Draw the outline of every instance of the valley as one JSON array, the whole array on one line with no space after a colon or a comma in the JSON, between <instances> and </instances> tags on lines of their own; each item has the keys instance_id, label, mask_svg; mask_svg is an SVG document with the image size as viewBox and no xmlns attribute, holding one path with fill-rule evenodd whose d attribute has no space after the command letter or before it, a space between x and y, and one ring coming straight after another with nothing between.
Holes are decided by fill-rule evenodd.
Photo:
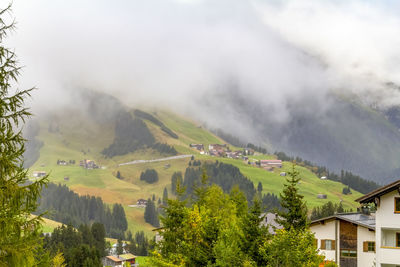
<instances>
[{"instance_id":1,"label":"valley","mask_svg":"<svg viewBox=\"0 0 400 267\"><path fill-rule=\"evenodd\" d=\"M225 141L208 131L197 123L173 113L165 111L150 111L152 115L160 121L167 127L177 134L178 138L173 137L164 131L152 121L143 120L157 142L164 143L174 147L178 153L178 157L162 153L152 148L141 148L129 153L112 157L105 157L102 153L103 149L113 142L115 123L111 120L98 122L83 114L76 114L70 117L55 117L39 120L40 129L36 138L44 143L40 150L40 157L30 168L30 173L37 171L43 171L49 174L50 182L64 184L74 191L81 195L88 195L101 197L106 204L121 203L125 209L129 230L133 232L144 230L147 235L153 235L153 226L145 222L143 216L144 208L128 207L140 199L148 199L155 195L155 201L162 198L164 188L167 188L169 197L174 197L171 188L171 177L174 172L184 172L191 161L190 157L181 155L193 155L195 160L203 162L213 162L217 161L232 165L239 168L240 172L254 183L255 189L260 181L262 185L262 194L272 193L278 196L285 182L285 177L279 174L290 171L292 163L288 162L283 162L282 168L276 168L268 171L255 165L250 165L247 161L254 162L263 159L275 159L276 155L265 155L255 152L254 155L249 155L247 160L213 156L203 154L188 145L193 144L203 144L206 149L209 144L227 144ZM329 201L336 203L342 202L345 209L357 209L357 204L353 201L362 194L352 189L351 195L343 195L341 190L345 187L342 183L326 180L322 180L305 167L297 166L296 168L300 173L301 181L299 188L307 203L309 209L322 205ZM159 179L156 183L150 184L139 179L140 174L147 169L153 169L157 171ZM94 161L98 168L88 169L78 165L85 159ZM67 162L74 160L75 164L60 165L56 163L60 160ZM133 161L145 161L138 164L123 164ZM318 193L326 195L326 199L317 198ZM228 144L232 151L241 149ZM161 162L153 160L167 158ZM121 179L116 178L118 171Z\"/></svg>"}]
</instances>

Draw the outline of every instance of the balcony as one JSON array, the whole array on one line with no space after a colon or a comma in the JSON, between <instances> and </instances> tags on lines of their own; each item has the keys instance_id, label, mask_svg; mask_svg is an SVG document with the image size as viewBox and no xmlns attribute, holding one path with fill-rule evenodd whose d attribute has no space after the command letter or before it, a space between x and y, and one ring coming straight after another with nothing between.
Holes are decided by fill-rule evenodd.
<instances>
[{"instance_id":1,"label":"balcony","mask_svg":"<svg viewBox=\"0 0 400 267\"><path fill-rule=\"evenodd\" d=\"M399 264L400 254L400 229L382 229L381 232L381 245L379 253L379 258L381 259L381 263L384 264Z\"/></svg>"}]
</instances>

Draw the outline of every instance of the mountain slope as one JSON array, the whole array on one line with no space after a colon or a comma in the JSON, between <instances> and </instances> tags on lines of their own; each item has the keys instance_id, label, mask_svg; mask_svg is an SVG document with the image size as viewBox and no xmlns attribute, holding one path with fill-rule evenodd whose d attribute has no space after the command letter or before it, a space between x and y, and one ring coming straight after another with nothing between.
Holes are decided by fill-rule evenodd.
<instances>
[{"instance_id":1,"label":"mountain slope","mask_svg":"<svg viewBox=\"0 0 400 267\"><path fill-rule=\"evenodd\" d=\"M137 149L133 152L112 157L105 157L101 152L115 141L116 114L108 118L96 119L91 115L81 110L65 110L53 114L46 118L38 118L40 127L35 138L43 144L40 148L40 156L30 169L32 175L32 171L45 171L50 174L50 181L65 184L78 193L99 196L107 203L123 203L131 231L145 230L148 234L153 227L143 221L143 209L128 207L141 198L150 198L154 193L156 200L162 197L164 187L168 189L169 196L172 196L171 189L171 175L178 170L184 173L189 164L190 158L181 158L166 161L119 166L119 164L134 160L153 159L169 156L148 146L144 146ZM283 168L271 172L252 166L241 160L213 157L206 155L200 155L198 151L189 147L189 143L201 143L206 146L213 143L223 143L225 142L196 123L170 112L160 111L148 112L179 137L177 138L166 131L156 121L141 118L156 142L165 143L175 148L179 154L193 154L197 160L206 161L213 161L217 160L237 166L244 175L254 182L255 188L260 181L263 186L263 193L280 194L285 178L279 175L281 171L287 171L291 164L285 162ZM297 167L301 174L302 181L299 187L310 208L331 201L337 203L342 200L345 208L356 208L357 204L353 200L362 195L354 190L352 195L342 195L343 184L337 182L321 180L306 168ZM140 180L140 173L150 168L155 169L159 175L159 181L152 185ZM93 160L101 168L95 169L85 169L78 164L85 159ZM77 163L64 166L56 164L58 160L73 160ZM254 155L249 159L275 158L270 155ZM316 194L326 194L328 199L318 199ZM121 173L122 179L116 179L117 170ZM134 109L131 113L134 117Z\"/></svg>"}]
</instances>

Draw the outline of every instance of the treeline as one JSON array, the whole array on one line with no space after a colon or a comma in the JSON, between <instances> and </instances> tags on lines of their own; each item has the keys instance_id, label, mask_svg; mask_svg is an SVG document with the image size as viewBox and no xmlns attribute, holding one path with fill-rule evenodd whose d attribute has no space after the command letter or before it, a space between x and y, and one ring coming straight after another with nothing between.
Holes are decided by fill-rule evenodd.
<instances>
[{"instance_id":1,"label":"treeline","mask_svg":"<svg viewBox=\"0 0 400 267\"><path fill-rule=\"evenodd\" d=\"M82 224L90 224L94 222L99 222L104 225L107 236L115 238L124 238L124 233L127 229L127 221L124 209L121 204L114 204L111 208L104 203L100 197L88 196L80 196L76 193L72 191L66 186L49 183L48 186L42 189L40 199L38 200L39 204L36 214L40 214L44 212L49 211L45 216L46 217L65 224L70 224L75 227L78 227Z\"/></svg>"},{"instance_id":2,"label":"treeline","mask_svg":"<svg viewBox=\"0 0 400 267\"><path fill-rule=\"evenodd\" d=\"M139 149L148 148L152 148L164 154L174 155L178 154L174 147L164 144L156 142L154 137L150 131L147 126L141 119L136 117L134 119L131 114L127 112L122 112L117 116L115 130L115 135L113 143L102 151L102 154L110 158L119 155L124 155L135 151Z\"/></svg>"},{"instance_id":3,"label":"treeline","mask_svg":"<svg viewBox=\"0 0 400 267\"><path fill-rule=\"evenodd\" d=\"M186 188L186 194L190 195L194 192L195 187L199 185L201 181L202 171L204 167L208 176L210 177L209 182L211 184L216 184L220 186L225 192L230 192L233 186L237 185L245 194L248 201L252 201L256 192L253 182L243 175L238 168L230 164L226 164L221 162L216 161L215 163L203 163L203 168L195 167L188 167L185 172L184 177L183 184Z\"/></svg>"},{"instance_id":4,"label":"treeline","mask_svg":"<svg viewBox=\"0 0 400 267\"><path fill-rule=\"evenodd\" d=\"M76 229L71 225L65 226L65 225L55 228L51 235L45 235L43 241L43 249L49 253L51 258L58 257L58 265L53 260L54 266L63 266L60 252L65 261L64 263L68 266L74 266L78 267L82 266L102 266L100 259L106 255L105 231L104 226L100 223L93 223L91 226L83 225Z\"/></svg>"},{"instance_id":5,"label":"treeline","mask_svg":"<svg viewBox=\"0 0 400 267\"><path fill-rule=\"evenodd\" d=\"M130 113L126 112L122 112L117 116L115 130L115 135L113 143L107 148L106 148L101 152L107 157L112 157L118 155L124 155L135 151L142 148L150 147L154 144L155 140L154 136L153 136L145 123L141 119L137 118L133 118Z\"/></svg>"},{"instance_id":6,"label":"treeline","mask_svg":"<svg viewBox=\"0 0 400 267\"><path fill-rule=\"evenodd\" d=\"M315 220L326 217L331 216L337 213L341 213L352 212L352 209L348 210L345 210L343 207L342 203L337 204L337 203L334 204L330 201L321 206L313 208L311 213L310 218L311 220Z\"/></svg>"},{"instance_id":7,"label":"treeline","mask_svg":"<svg viewBox=\"0 0 400 267\"><path fill-rule=\"evenodd\" d=\"M160 121L152 115L143 111L137 109L134 111L134 115L137 117L148 120L152 122L161 128L162 132L163 131L173 138L178 139L178 135L172 131L172 130L167 127Z\"/></svg>"},{"instance_id":8,"label":"treeline","mask_svg":"<svg viewBox=\"0 0 400 267\"><path fill-rule=\"evenodd\" d=\"M340 175L329 171L326 167L314 165L313 163L307 160L303 160L302 158L298 157L292 157L287 155L283 152L274 152L278 159L285 161L296 161L296 164L305 167L309 169L319 177L326 176L328 180L336 181L340 182L355 190L365 194L379 188L378 184L372 181L367 180L363 178L348 171L344 171L342 170Z\"/></svg>"},{"instance_id":9,"label":"treeline","mask_svg":"<svg viewBox=\"0 0 400 267\"><path fill-rule=\"evenodd\" d=\"M175 172L171 178L171 183L172 193L176 194L176 187L178 183L186 188L185 193L185 198L192 196L197 187L201 184L204 169L208 178L208 183L218 185L222 188L224 192L229 193L236 186L244 193L248 202L251 204L257 192L252 181L243 175L240 171L240 169L230 164L226 164L218 161L214 162L216 163L204 162L201 167L193 167L189 166L185 171L184 177L181 172ZM259 199L261 200L263 211L269 211L275 209L280 209L279 198L275 195L270 193L262 195L262 187L258 192Z\"/></svg>"},{"instance_id":10,"label":"treeline","mask_svg":"<svg viewBox=\"0 0 400 267\"><path fill-rule=\"evenodd\" d=\"M162 154L175 155L179 154L178 153L173 146L171 146L165 143L158 143L158 142L154 144L150 147L156 150Z\"/></svg>"}]
</instances>

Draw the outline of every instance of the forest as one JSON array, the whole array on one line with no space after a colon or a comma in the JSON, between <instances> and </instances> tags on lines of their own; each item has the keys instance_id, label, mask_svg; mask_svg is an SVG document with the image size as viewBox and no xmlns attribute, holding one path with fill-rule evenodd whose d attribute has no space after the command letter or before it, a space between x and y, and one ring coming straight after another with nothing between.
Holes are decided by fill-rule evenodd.
<instances>
[{"instance_id":1,"label":"forest","mask_svg":"<svg viewBox=\"0 0 400 267\"><path fill-rule=\"evenodd\" d=\"M38 200L39 207L35 212L35 214L40 214L46 212L45 217L66 224L70 224L75 227L78 227L82 224L90 224L94 222L98 222L104 225L107 236L115 238L124 238L124 233L127 229L127 221L124 209L121 204L115 204L111 207L105 204L100 197L88 196L80 196L71 190L65 185L57 185L53 183L49 183L47 187L42 188L41 196Z\"/></svg>"},{"instance_id":2,"label":"forest","mask_svg":"<svg viewBox=\"0 0 400 267\"><path fill-rule=\"evenodd\" d=\"M295 161L297 165L306 167L308 168L319 177L323 176L327 176L327 179L340 182L349 187L364 194L368 193L378 188L379 186L377 183L363 178L348 171L342 170L340 175L329 171L326 167L313 165L313 163L307 160L303 160L302 158L298 157L292 157L287 155L283 152L274 152L277 158L284 161L288 161L292 162Z\"/></svg>"},{"instance_id":3,"label":"forest","mask_svg":"<svg viewBox=\"0 0 400 267\"><path fill-rule=\"evenodd\" d=\"M134 152L139 149L148 148L152 148L158 151L163 154L172 155L176 155L177 152L173 146L166 144L155 142L155 139L145 123L140 118L136 117L135 118L128 112L123 111L119 113L116 119L115 131L115 135L113 143L102 151L103 155L109 158L119 155L125 155L129 153Z\"/></svg>"}]
</instances>

